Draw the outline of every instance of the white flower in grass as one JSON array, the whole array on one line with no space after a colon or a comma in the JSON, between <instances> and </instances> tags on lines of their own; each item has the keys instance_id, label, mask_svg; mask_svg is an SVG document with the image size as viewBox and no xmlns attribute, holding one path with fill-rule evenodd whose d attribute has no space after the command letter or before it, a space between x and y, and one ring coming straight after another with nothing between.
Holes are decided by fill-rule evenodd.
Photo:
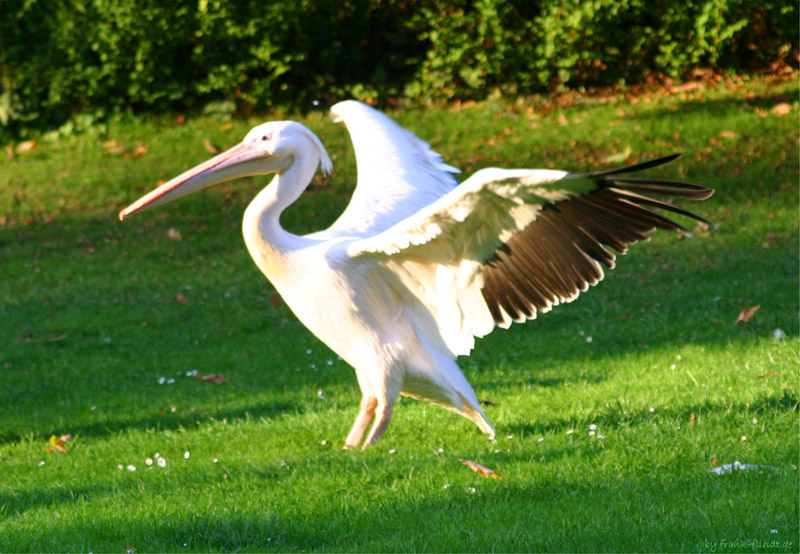
<instances>
[{"instance_id":1,"label":"white flower in grass","mask_svg":"<svg viewBox=\"0 0 800 554\"><path fill-rule=\"evenodd\" d=\"M146 458L145 463L148 466L152 466L153 464L154 463L152 458Z\"/></svg>"},{"instance_id":2,"label":"white flower in grass","mask_svg":"<svg viewBox=\"0 0 800 554\"><path fill-rule=\"evenodd\" d=\"M165 461L167 460L162 457L158 457L160 458L157 458L157 464L159 467L163 468L165 467L167 462Z\"/></svg>"},{"instance_id":3,"label":"white flower in grass","mask_svg":"<svg viewBox=\"0 0 800 554\"><path fill-rule=\"evenodd\" d=\"M183 455L184 459L189 459L190 457L190 453L189 451L185 451Z\"/></svg>"},{"instance_id":4,"label":"white flower in grass","mask_svg":"<svg viewBox=\"0 0 800 554\"><path fill-rule=\"evenodd\" d=\"M136 467L135 465L131 464L130 464L126 466L127 471L131 472L135 472L137 468Z\"/></svg>"}]
</instances>

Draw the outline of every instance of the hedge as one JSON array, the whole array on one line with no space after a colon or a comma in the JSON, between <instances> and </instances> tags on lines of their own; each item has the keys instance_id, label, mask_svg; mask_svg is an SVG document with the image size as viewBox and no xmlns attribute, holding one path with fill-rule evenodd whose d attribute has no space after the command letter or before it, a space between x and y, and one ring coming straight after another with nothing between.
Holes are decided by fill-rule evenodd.
<instances>
[{"instance_id":1,"label":"hedge","mask_svg":"<svg viewBox=\"0 0 800 554\"><path fill-rule=\"evenodd\" d=\"M679 77L698 67L733 72L755 71L796 59L798 46L797 3L777 0L367 0L237 0L0 0L0 134L19 136L34 128L50 128L78 122L86 125L118 112L213 109L249 111L275 107L307 108L312 104L352 96L380 100L401 97L429 100L481 98L494 89L510 95L558 88L633 83L653 73Z\"/></svg>"}]
</instances>

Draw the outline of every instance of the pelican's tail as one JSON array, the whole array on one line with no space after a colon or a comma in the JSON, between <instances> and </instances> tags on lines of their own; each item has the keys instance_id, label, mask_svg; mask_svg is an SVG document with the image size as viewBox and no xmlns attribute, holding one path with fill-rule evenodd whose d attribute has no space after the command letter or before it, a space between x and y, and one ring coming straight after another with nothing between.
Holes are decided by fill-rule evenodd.
<instances>
[{"instance_id":1,"label":"pelican's tail","mask_svg":"<svg viewBox=\"0 0 800 554\"><path fill-rule=\"evenodd\" d=\"M484 432L491 436L495 435L496 431L493 425L481 409L476 398L474 404L466 398L460 392L459 394L463 403L461 410L455 410L461 415L471 420Z\"/></svg>"}]
</instances>

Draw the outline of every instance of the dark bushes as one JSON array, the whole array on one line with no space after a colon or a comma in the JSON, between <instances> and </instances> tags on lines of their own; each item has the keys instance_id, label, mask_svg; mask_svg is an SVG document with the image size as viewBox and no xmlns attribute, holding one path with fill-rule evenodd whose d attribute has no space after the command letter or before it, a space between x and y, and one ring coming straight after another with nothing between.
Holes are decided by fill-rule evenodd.
<instances>
[{"instance_id":1,"label":"dark bushes","mask_svg":"<svg viewBox=\"0 0 800 554\"><path fill-rule=\"evenodd\" d=\"M0 119L6 134L19 135L25 128L58 126L68 121L85 125L116 111L191 110L211 104L218 109L258 109L281 106L303 109L316 99L324 102L347 96L381 98L404 96L422 99L481 98L494 88L510 94L576 86L632 83L651 73L679 76L697 67L739 72L758 70L797 55L797 11L795 2L736 0L338 0L238 0L114 0L3 0L0 4Z\"/></svg>"}]
</instances>

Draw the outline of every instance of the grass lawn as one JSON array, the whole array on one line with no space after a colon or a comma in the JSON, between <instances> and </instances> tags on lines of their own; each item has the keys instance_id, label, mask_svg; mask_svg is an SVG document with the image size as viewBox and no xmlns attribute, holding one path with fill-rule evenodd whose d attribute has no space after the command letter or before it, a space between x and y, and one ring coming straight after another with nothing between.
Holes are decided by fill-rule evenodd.
<instances>
[{"instance_id":1,"label":"grass lawn","mask_svg":"<svg viewBox=\"0 0 800 554\"><path fill-rule=\"evenodd\" d=\"M162 181L209 157L203 142L230 147L260 120L222 122L207 118L166 117L111 124L106 133L40 141L35 149L10 147L0 163L0 552L406 551L543 551L798 552L798 94L796 76L788 82L754 80L718 87L692 86L629 97L499 100L457 108L400 110L392 114L467 174L484 166L551 167L580 171L683 151L683 159L652 174L702 183L718 190L708 202L686 205L720 225L714 234L699 228L694 239L664 232L631 250L602 283L576 301L527 324L490 334L460 363L499 432L491 441L471 423L442 409L412 400L401 400L386 437L365 452L340 449L361 399L353 371L297 322L250 260L240 237L242 209L266 180L259 178L229 183L120 222L116 211ZM320 113L301 118L326 144L336 167L330 179L315 182L283 221L295 233L327 226L345 206L356 171L346 130ZM501 479L486 479L457 460L470 459L502 473ZM719 475L711 471L737 461L761 467ZM64 453L48 447L48 438L71 434ZM749 322L733 324L742 309L761 306ZM225 383L200 381L192 372L225 375Z\"/></svg>"}]
</instances>

